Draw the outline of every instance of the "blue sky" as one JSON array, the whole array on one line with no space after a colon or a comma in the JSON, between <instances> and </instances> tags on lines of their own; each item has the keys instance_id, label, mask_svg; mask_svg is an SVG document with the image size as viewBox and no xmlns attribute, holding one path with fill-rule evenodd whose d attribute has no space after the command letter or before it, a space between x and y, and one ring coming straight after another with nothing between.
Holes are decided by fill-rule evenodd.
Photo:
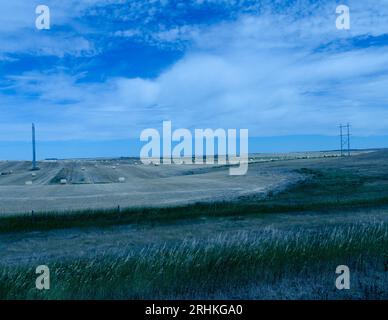
<instances>
[{"instance_id":1,"label":"blue sky","mask_svg":"<svg viewBox=\"0 0 388 320\"><path fill-rule=\"evenodd\" d=\"M39 157L69 157L138 155L140 131L150 127L159 128L163 120L172 120L173 128L248 128L252 137L251 152L333 149L337 147L337 127L340 122L352 124L354 147L388 147L388 51L388 2L383 0L367 1L331 1L295 0L281 1L207 0L185 1L160 0L126 1L121 0L49 1L13 0L0 2L0 158L27 158L26 147L29 142L31 121L36 123L40 146ZM39 4L49 5L51 16L51 30L36 30L35 25L35 7ZM351 26L349 31L335 29L336 7L339 3L350 6Z\"/></svg>"}]
</instances>

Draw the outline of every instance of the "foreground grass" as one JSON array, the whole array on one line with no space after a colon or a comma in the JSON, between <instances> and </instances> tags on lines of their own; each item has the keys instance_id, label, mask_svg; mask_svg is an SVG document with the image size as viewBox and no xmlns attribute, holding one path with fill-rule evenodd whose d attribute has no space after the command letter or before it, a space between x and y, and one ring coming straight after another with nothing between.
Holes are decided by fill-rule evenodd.
<instances>
[{"instance_id":1,"label":"foreground grass","mask_svg":"<svg viewBox=\"0 0 388 320\"><path fill-rule=\"evenodd\" d=\"M375 176L356 173L344 170L336 169L315 170L304 168L298 172L305 174L308 178L282 192L275 194L270 193L265 199L252 196L242 198L236 201L211 203L199 203L185 206L156 208L128 208L105 210L90 210L63 212L52 212L0 217L0 233L79 227L103 227L115 225L134 224L154 224L171 223L186 219L217 217L257 215L273 213L279 213L346 209L379 207L388 205L388 189L384 182L388 181L388 177L381 174Z\"/></svg>"},{"instance_id":2,"label":"foreground grass","mask_svg":"<svg viewBox=\"0 0 388 320\"><path fill-rule=\"evenodd\" d=\"M237 298L273 298L277 299L292 298L326 299L333 298L388 299L388 273L384 271L384 263L388 258L388 226L383 223L371 223L340 226L311 231L297 230L287 233L265 229L261 235L244 233L231 237L216 237L200 242L186 242L170 247L163 245L146 248L139 253L123 247L123 256L105 256L66 262L57 262L49 265L51 273L51 290L41 292L35 289L35 269L25 267L3 268L0 273L0 299L135 299L222 298L230 299ZM335 269L338 264L348 264L352 273L352 289L347 292L340 292L334 288Z\"/></svg>"}]
</instances>

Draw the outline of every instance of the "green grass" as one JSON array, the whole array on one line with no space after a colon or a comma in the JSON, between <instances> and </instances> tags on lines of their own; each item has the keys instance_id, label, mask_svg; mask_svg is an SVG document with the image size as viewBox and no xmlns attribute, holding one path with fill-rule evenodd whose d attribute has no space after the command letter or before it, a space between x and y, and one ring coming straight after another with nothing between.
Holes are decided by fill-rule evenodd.
<instances>
[{"instance_id":1,"label":"green grass","mask_svg":"<svg viewBox=\"0 0 388 320\"><path fill-rule=\"evenodd\" d=\"M310 177L310 178L279 194L270 199L267 203L271 203L282 204L309 206L313 205L331 207L336 204L341 205L361 205L370 203L372 205L386 204L388 194L388 190L386 182L388 182L388 176L384 176L383 174L375 175L370 174L366 175L356 171L337 169L327 169L315 170L305 168L296 171Z\"/></svg>"},{"instance_id":2,"label":"green grass","mask_svg":"<svg viewBox=\"0 0 388 320\"><path fill-rule=\"evenodd\" d=\"M297 171L304 174L309 178L277 194L269 193L268 197L264 199L253 196L243 197L236 201L209 203L199 203L185 206L156 208L129 208L106 210L90 210L63 212L53 212L6 216L0 217L0 233L79 227L103 227L115 225L134 224L150 224L173 223L186 219L237 216L249 216L277 213L332 210L337 209L346 209L379 207L388 205L388 188L381 181L388 182L388 176L380 175L367 175L344 170L334 169L315 170L304 168Z\"/></svg>"},{"instance_id":3,"label":"green grass","mask_svg":"<svg viewBox=\"0 0 388 320\"><path fill-rule=\"evenodd\" d=\"M286 234L268 230L259 235L247 233L242 233L233 237L216 237L200 242L186 242L170 247L164 245L149 247L139 252L133 252L123 247L123 255L119 257L107 256L49 264L51 275L51 290L41 292L35 289L36 276L31 268L11 267L2 269L0 273L0 299L128 299L209 298L268 298L268 285L279 290L278 298L284 297L286 293L279 284L285 285L290 298L302 298L306 293L309 298L370 298L377 299L388 298L387 275L383 269L383 261L388 258L388 229L386 224L371 223L324 228L317 231L295 230ZM335 267L340 264L347 264L351 267L352 275L366 273L379 275L372 280L353 281L353 290L348 293L341 293L334 289ZM299 284L290 285L293 278L301 279Z\"/></svg>"}]
</instances>

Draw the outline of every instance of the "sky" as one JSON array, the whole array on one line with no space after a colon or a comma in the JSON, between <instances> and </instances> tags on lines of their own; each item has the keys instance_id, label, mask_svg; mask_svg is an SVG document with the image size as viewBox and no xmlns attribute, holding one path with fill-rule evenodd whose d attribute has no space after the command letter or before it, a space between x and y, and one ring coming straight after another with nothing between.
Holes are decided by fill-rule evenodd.
<instances>
[{"instance_id":1,"label":"sky","mask_svg":"<svg viewBox=\"0 0 388 320\"><path fill-rule=\"evenodd\" d=\"M162 120L171 120L174 128L249 129L252 152L338 149L338 124L351 122L353 148L388 147L388 2L384 0L365 1L261 0L142 0L68 0L64 1L40 0L1 0L0 5L0 159L28 158L31 122L37 126L38 157L137 156L141 146L139 139L141 131L148 128L161 128ZM38 30L35 26L35 7L41 3L50 7L50 30ZM350 30L336 29L336 7L342 3L350 8Z\"/></svg>"}]
</instances>

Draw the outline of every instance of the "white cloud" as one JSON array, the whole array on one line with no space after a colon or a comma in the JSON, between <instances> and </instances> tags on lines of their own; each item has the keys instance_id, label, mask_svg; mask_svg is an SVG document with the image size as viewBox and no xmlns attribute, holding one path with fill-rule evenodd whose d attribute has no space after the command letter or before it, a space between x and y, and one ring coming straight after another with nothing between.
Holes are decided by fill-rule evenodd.
<instances>
[{"instance_id":1,"label":"white cloud","mask_svg":"<svg viewBox=\"0 0 388 320\"><path fill-rule=\"evenodd\" d=\"M354 2L351 32L341 32L335 29L335 6L325 5L317 6L315 11L304 9L302 0L292 14L276 14L272 12L259 15L242 15L235 21L223 22L213 26L191 26L169 29L155 33L153 39L161 42L190 41L185 56L154 79L111 78L104 83L91 84L82 82L82 75L75 77L63 74L31 74L21 78L10 78L11 83L10 89L19 90L20 96L37 94L38 98L33 102L26 100L22 110L30 110L25 117L27 122L35 118L41 119L43 129L41 133L45 139L104 139L137 137L142 129L161 125L161 120L172 120L175 127L199 128L203 127L248 128L251 136L302 134L336 134L339 122L352 122L354 134L386 134L388 127L388 98L385 93L388 82L388 55L386 46L356 47L352 41L359 36L378 36L387 33L388 10L387 5L377 11L367 11L373 6ZM138 32L120 31L119 36L139 36ZM2 115L11 119L12 109ZM5 103L12 102L9 97L2 97Z\"/></svg>"}]
</instances>

